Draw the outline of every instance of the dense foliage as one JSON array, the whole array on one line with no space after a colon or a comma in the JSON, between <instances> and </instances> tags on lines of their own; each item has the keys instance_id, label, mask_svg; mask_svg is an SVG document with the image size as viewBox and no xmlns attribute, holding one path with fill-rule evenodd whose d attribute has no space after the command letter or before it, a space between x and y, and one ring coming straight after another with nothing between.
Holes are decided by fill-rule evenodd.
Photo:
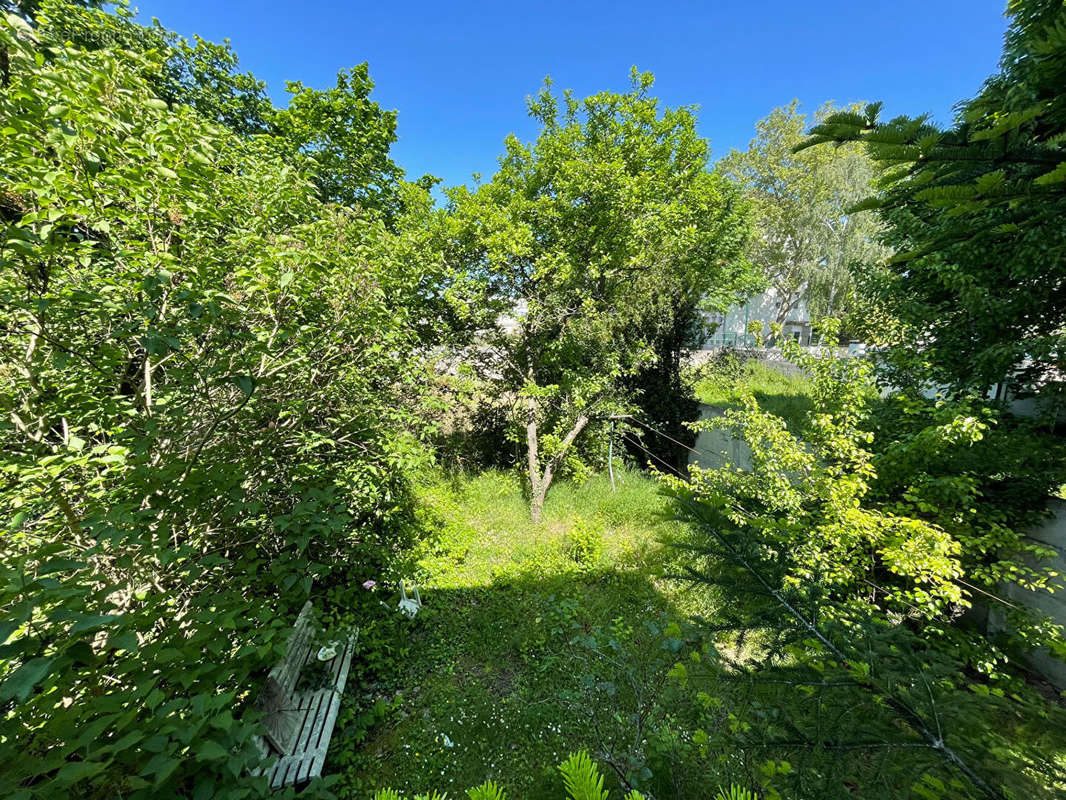
<instances>
[{"instance_id":1,"label":"dense foliage","mask_svg":"<svg viewBox=\"0 0 1066 800\"><path fill-rule=\"evenodd\" d=\"M864 206L879 209L886 222L885 242L897 252L884 272L871 272L867 290L898 325L872 331L873 336L893 346L893 361L904 370L894 376L897 381L929 379L955 389L983 391L1004 380L1025 391L1060 381L1066 296L1066 231L1060 222L1066 209L1066 93L1066 9L1060 0L1012 0L1007 7L1011 20L1000 73L991 78L977 97L961 105L957 124L941 131L923 117L879 121L877 103L864 111L834 114L815 127L807 144L864 142L872 158L885 170L881 193Z\"/></svg>"},{"instance_id":2,"label":"dense foliage","mask_svg":"<svg viewBox=\"0 0 1066 800\"><path fill-rule=\"evenodd\" d=\"M495 176L432 200L432 176L410 184L390 156L398 116L375 103L367 64L342 71L327 91L290 82L288 107L278 109L229 47L138 24L124 2L108 13L91 0L16 0L0 28L0 794L16 798L264 796L257 695L284 649L296 610L311 597L322 634L360 633L324 779L307 794L351 797L471 785L470 798L592 798L795 797L1050 798L1066 792L1066 726L1061 708L1037 692L1015 665L1037 645L1066 656L1061 627L1015 606L994 638L978 624L1006 581L1049 592L1062 582L1041 560L1053 551L1026 536L1066 477L1054 420L1021 421L969 394L1014 373L1019 388L1048 391L1061 369L1064 6L1045 0L1015 0L1003 67L947 132L916 119L876 123L876 110L819 113L809 149L797 149L806 121L793 104L762 121L754 145L713 169L692 108L663 108L651 94L652 75L632 71L629 91L578 98L545 87L528 105L541 130L530 144L509 136ZM795 378L726 354L684 373L683 354L702 334L704 315L769 282L778 289L783 321L802 294L817 313L861 311L878 329L900 386L951 385L952 399L925 400L915 390L878 398L871 361L782 345ZM724 428L747 443L750 463L667 479L668 496L631 464L594 474L617 434L677 477L689 453L680 425L695 414L695 393L727 410L693 429ZM395 584L415 578L428 600L412 619L397 614ZM665 431L665 446L649 453L637 436ZM465 468L522 462L527 475ZM876 202L852 208L883 169Z\"/></svg>"},{"instance_id":3,"label":"dense foliage","mask_svg":"<svg viewBox=\"0 0 1066 800\"><path fill-rule=\"evenodd\" d=\"M203 118L218 123L243 137L265 135L279 157L311 179L321 200L377 210L391 223L402 210L401 170L392 160L388 151L396 139L396 112L383 109L369 97L374 85L366 63L339 72L335 87L320 91L292 81L286 86L290 99L285 108L275 108L267 95L265 84L250 73L240 72L238 58L228 43L217 44L197 37L191 42L156 22L144 27L136 23L126 3L119 3L112 13L71 4L68 0L44 0L33 15L40 38L58 43L71 42L85 49L121 49L154 54L158 65L142 74L154 93L169 104L189 105Z\"/></svg>"},{"instance_id":4,"label":"dense foliage","mask_svg":"<svg viewBox=\"0 0 1066 800\"><path fill-rule=\"evenodd\" d=\"M128 52L38 44L32 29L10 16L0 31L9 66L0 95L3 176L0 304L3 356L2 499L3 711L0 780L5 796L197 794L253 794L255 782L234 783L257 756L251 744L255 715L243 713L254 675L275 658L295 605L336 569L375 574L404 535L404 475L416 451L405 439L406 389L419 363L410 356L416 277L401 258L409 246L372 215L321 203L313 186L266 142L244 139L156 96L144 76L165 69L165 63Z\"/></svg>"},{"instance_id":5,"label":"dense foliage","mask_svg":"<svg viewBox=\"0 0 1066 800\"><path fill-rule=\"evenodd\" d=\"M1061 591L1061 578L1047 563L1058 551L1028 534L1048 513L1048 499L1066 481L1066 454L1061 438L1046 433L1037 422L999 412L973 398L933 401L900 393L877 404L866 426L872 433L873 467L877 475L871 482L870 501L890 512L931 522L959 543L962 575L958 578L970 601L981 607L992 606L1007 616L999 648L982 638L973 639L960 650L976 668L987 671L1000 668L1013 657L1037 645L1049 645L1061 655L1066 655L1066 641L1051 621L1002 599L1002 587L1007 581L1029 589L1051 592ZM950 626L932 625L927 635L952 636Z\"/></svg>"},{"instance_id":6,"label":"dense foliage","mask_svg":"<svg viewBox=\"0 0 1066 800\"><path fill-rule=\"evenodd\" d=\"M716 586L732 599L706 627L720 636L740 635L738 652L719 649L717 663L689 665L684 675L718 687L724 680L743 684L755 709L774 702L769 716L746 714L712 747L800 762L802 770L781 783L803 796L843 797L885 781L929 797L1053 797L1063 786L1055 755L1061 742L1042 739L1031 726L1053 711L1006 668L1013 655L1038 643L1062 652L1062 629L1013 608L1012 643L995 648L976 630L958 626L961 611L998 593L1000 580L1047 587L1055 576L1032 559L1051 555L1047 548L1024 539L1020 525L1037 520L1051 484L1061 479L1061 454L1031 452L1033 441L1016 432L981 445L989 425L959 406L923 407L917 400L892 399L874 428L886 441L879 448L863 411L870 398L868 361L804 353L795 343L785 342L787 354L808 372L814 404L800 442L749 396L743 406L703 425L727 425L750 446L752 468L694 469L690 480L670 479L671 489L705 533L687 545L695 555L685 573L691 581ZM782 683L818 702L789 706L780 695ZM1026 720L1019 735L997 728L1007 719Z\"/></svg>"},{"instance_id":7,"label":"dense foliage","mask_svg":"<svg viewBox=\"0 0 1066 800\"><path fill-rule=\"evenodd\" d=\"M814 406L802 441L788 431L782 419L760 409L749 395L743 408L699 423L699 427L726 426L751 446L752 469L694 470L690 482L676 485L698 496L730 525L742 528L772 551L787 553L791 585L818 584L840 598L862 593L882 609L929 618L962 599L962 588L953 580L959 573L959 545L937 527L912 518L873 510L865 500L875 473L868 443L870 437L862 425L863 410L869 397L869 362L806 353L793 341L783 343L788 355L810 373ZM836 335L831 326L826 335Z\"/></svg>"},{"instance_id":8,"label":"dense foliage","mask_svg":"<svg viewBox=\"0 0 1066 800\"><path fill-rule=\"evenodd\" d=\"M727 303L749 279L749 266L739 257L747 232L746 209L731 185L707 169L708 143L697 135L691 109L661 109L650 93L652 75L633 72L631 90L624 94L602 93L580 101L567 92L560 101L547 86L530 104L530 113L542 126L536 142L527 145L510 136L497 174L473 191L463 187L451 191L453 257L469 271L487 274L491 303L506 315L486 344L485 360L498 382L497 392L515 399L517 428L524 431L534 519L538 517L552 479L571 446L589 424L623 410L621 384L653 358L653 344L690 320L688 308L702 297Z\"/></svg>"},{"instance_id":9,"label":"dense foliage","mask_svg":"<svg viewBox=\"0 0 1066 800\"><path fill-rule=\"evenodd\" d=\"M816 148L793 152L804 140L808 127L836 113L832 104L825 104L809 116L800 112L796 100L790 105L776 109L755 124L757 134L745 152L734 150L719 162L718 169L740 185L751 200L756 213L757 235L751 238L750 257L759 270L767 288L773 293L774 321L780 325L789 320L802 302L812 320L833 315L849 323L859 304L851 271L857 264L868 268L886 256L888 251L876 241L882 222L870 211L851 213L850 208L868 196L879 170L861 145L852 144L834 148ZM768 334L760 323L756 334Z\"/></svg>"}]
</instances>

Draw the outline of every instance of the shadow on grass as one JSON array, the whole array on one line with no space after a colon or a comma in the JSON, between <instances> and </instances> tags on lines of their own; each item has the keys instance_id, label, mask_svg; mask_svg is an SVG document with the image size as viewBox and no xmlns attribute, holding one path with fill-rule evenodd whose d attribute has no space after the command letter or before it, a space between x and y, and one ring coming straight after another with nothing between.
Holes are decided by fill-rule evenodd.
<instances>
[{"instance_id":1,"label":"shadow on grass","mask_svg":"<svg viewBox=\"0 0 1066 800\"><path fill-rule=\"evenodd\" d=\"M456 796L489 779L500 783L511 797L557 799L563 792L557 766L569 753L584 749L597 756L618 737L598 724L598 733L580 699L587 688L587 667L573 642L576 637L626 635L626 630L655 619L663 626L686 617L663 591L651 571L623 571L609 567L560 573L558 566L530 567L518 573L498 576L488 585L456 589L427 589L423 611L411 627L408 658L396 682L400 687L395 710L362 744L347 740L339 726L329 768L341 774L338 795L368 797L374 788L391 787L412 794L437 790ZM607 774L607 787L619 791L617 777ZM619 711L627 702L619 698ZM670 664L662 665L663 677Z\"/></svg>"}]
</instances>

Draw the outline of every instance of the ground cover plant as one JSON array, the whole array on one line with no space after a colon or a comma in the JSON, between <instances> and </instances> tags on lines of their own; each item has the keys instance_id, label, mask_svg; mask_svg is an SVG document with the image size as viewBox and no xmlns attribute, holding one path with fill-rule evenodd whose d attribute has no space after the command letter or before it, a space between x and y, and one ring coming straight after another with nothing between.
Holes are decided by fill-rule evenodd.
<instances>
[{"instance_id":1,"label":"ground cover plant","mask_svg":"<svg viewBox=\"0 0 1066 800\"><path fill-rule=\"evenodd\" d=\"M600 758L605 748L590 721L582 680L590 671L581 661L588 648L571 641L578 633L621 642L656 636L642 626L653 622L661 633L671 623L685 620L676 607L682 592L661 582L663 543L676 537L681 524L673 520L654 479L623 469L617 476L617 493L602 473L581 485L561 482L540 526L531 523L519 479L512 473L437 475L419 490L440 531L424 545L411 572L418 573L426 606L407 644L408 652L396 676L380 690L390 707L380 725L355 748L342 729L330 757L342 775L340 794L355 797L379 785L408 793L463 790L492 779L514 797L556 797L562 792L556 765L571 752L584 749ZM676 659L674 652L662 651L657 668L663 679ZM612 710L603 709L612 730L627 728L611 720ZM620 788L617 774L607 772L607 785Z\"/></svg>"}]
</instances>

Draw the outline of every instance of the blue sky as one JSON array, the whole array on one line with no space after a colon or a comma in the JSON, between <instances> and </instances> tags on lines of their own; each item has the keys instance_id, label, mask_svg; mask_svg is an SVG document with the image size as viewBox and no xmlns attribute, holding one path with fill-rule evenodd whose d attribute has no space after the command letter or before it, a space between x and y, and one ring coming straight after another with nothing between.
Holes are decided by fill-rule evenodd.
<instances>
[{"instance_id":1,"label":"blue sky","mask_svg":"<svg viewBox=\"0 0 1066 800\"><path fill-rule=\"evenodd\" d=\"M133 0L144 20L154 17L177 32L218 41L229 37L245 68L267 82L275 104L285 104L284 81L297 79L320 89L333 84L338 69L368 60L378 103L398 111L398 141L392 153L412 179L430 171L449 185L466 182L474 172L491 175L508 132L530 140L536 129L526 115L525 100L550 73L558 88L572 87L581 96L605 89L625 90L631 65L656 73L655 94L669 105L699 104L701 132L710 139L715 158L748 144L755 120L796 97L811 111L822 102L883 101L888 115L928 113L946 123L956 102L973 95L996 66L1005 27L1004 0L870 0L799 2L776 0L708 0L704 2L595 2L543 0L539 2L352 2L240 0Z\"/></svg>"}]
</instances>

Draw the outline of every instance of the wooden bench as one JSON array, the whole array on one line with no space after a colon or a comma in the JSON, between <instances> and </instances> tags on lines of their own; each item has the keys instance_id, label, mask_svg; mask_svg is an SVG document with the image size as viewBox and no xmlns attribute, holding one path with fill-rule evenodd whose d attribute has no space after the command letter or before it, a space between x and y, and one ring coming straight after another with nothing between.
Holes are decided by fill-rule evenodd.
<instances>
[{"instance_id":1,"label":"wooden bench","mask_svg":"<svg viewBox=\"0 0 1066 800\"><path fill-rule=\"evenodd\" d=\"M329 679L323 688L297 689L301 673L308 663L317 661L320 642L316 641L312 604L308 600L299 614L284 658L270 672L258 703L259 708L266 713L264 719L265 734L257 741L264 759L277 758L274 762L256 770L253 774L267 776L272 789L305 782L321 774L333 728L337 717L358 631L349 638L334 658L327 662Z\"/></svg>"}]
</instances>

